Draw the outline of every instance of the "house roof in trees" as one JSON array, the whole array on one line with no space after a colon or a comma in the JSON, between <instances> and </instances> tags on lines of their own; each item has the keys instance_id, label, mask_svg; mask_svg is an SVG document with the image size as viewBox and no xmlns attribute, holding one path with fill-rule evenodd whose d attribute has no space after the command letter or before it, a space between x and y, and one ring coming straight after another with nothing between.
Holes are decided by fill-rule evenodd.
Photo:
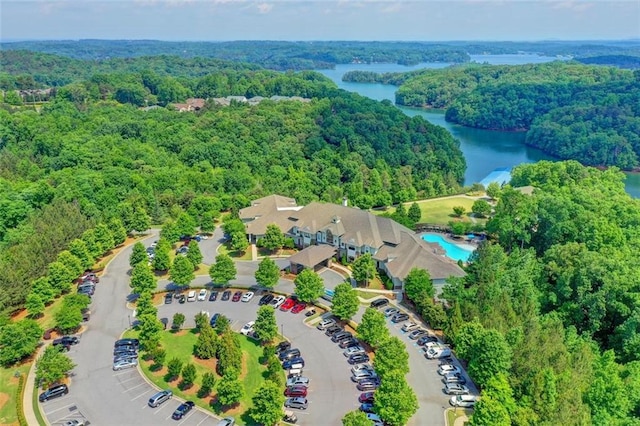
<instances>
[{"instance_id":1,"label":"house roof in trees","mask_svg":"<svg viewBox=\"0 0 640 426\"><path fill-rule=\"evenodd\" d=\"M289 257L290 263L302 265L302 266L313 269L317 265L322 262L335 256L336 252L336 248L326 244L319 245L313 245L306 248Z\"/></svg>"},{"instance_id":2,"label":"house roof in trees","mask_svg":"<svg viewBox=\"0 0 640 426\"><path fill-rule=\"evenodd\" d=\"M241 210L240 217L245 221L248 234L256 236L265 235L267 224L276 223L285 234L292 235L295 227L301 232L308 233L314 236L319 232L331 234L345 244L360 247L368 246L374 250L373 258L379 262L384 263L387 270L393 276L403 280L412 268L420 268L429 271L432 279L438 280L453 276L464 276L464 272L454 261L444 256L444 252L438 244L425 242L411 230L388 218L377 216L362 210L342 205L314 202L306 206L297 206L294 199L274 195L253 201L252 206ZM328 252L321 252L314 249L305 254L305 249L296 255L302 257L297 261L293 257L292 262L311 267L330 257ZM332 246L319 244L323 251ZM316 261L321 256L327 257ZM303 256L314 256L307 259Z\"/></svg>"}]
</instances>

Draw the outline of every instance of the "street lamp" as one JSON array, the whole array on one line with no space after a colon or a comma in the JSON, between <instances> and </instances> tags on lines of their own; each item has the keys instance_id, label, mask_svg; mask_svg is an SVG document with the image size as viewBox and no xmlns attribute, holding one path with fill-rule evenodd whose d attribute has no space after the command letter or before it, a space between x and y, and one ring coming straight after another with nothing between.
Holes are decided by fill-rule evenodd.
<instances>
[{"instance_id":1,"label":"street lamp","mask_svg":"<svg viewBox=\"0 0 640 426\"><path fill-rule=\"evenodd\" d=\"M282 323L281 325L281 334L282 338L284 338L283 325Z\"/></svg>"}]
</instances>

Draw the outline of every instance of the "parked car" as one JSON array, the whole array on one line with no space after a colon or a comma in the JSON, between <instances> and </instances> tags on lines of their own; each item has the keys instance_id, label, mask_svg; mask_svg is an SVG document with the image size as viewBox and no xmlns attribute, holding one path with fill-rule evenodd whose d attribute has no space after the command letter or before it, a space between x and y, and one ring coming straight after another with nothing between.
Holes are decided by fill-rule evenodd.
<instances>
[{"instance_id":1,"label":"parked car","mask_svg":"<svg viewBox=\"0 0 640 426\"><path fill-rule=\"evenodd\" d=\"M392 322L395 323L401 322L406 320L409 319L409 315L405 313L397 313L399 314L395 314L391 319Z\"/></svg>"},{"instance_id":2,"label":"parked car","mask_svg":"<svg viewBox=\"0 0 640 426\"><path fill-rule=\"evenodd\" d=\"M45 391L39 395L39 401L42 402L48 401L50 399L59 397L68 394L69 391L67 385L63 384L58 384L50 387Z\"/></svg>"},{"instance_id":3,"label":"parked car","mask_svg":"<svg viewBox=\"0 0 640 426\"><path fill-rule=\"evenodd\" d=\"M186 401L180 405L173 413L172 415L172 419L176 420L180 420L181 419L186 415L193 409L195 405L194 402L190 401Z\"/></svg>"},{"instance_id":4,"label":"parked car","mask_svg":"<svg viewBox=\"0 0 640 426\"><path fill-rule=\"evenodd\" d=\"M190 290L188 293L187 297L187 301L190 302L195 302L196 300L196 291L194 290Z\"/></svg>"},{"instance_id":5,"label":"parked car","mask_svg":"<svg viewBox=\"0 0 640 426\"><path fill-rule=\"evenodd\" d=\"M362 403L359 408L359 410L364 412L367 413L373 413L374 411L374 407L372 403Z\"/></svg>"},{"instance_id":6,"label":"parked car","mask_svg":"<svg viewBox=\"0 0 640 426\"><path fill-rule=\"evenodd\" d=\"M232 301L233 302L239 302L243 294L243 292L241 291L237 291L233 294Z\"/></svg>"},{"instance_id":7,"label":"parked car","mask_svg":"<svg viewBox=\"0 0 640 426\"><path fill-rule=\"evenodd\" d=\"M218 296L219 291L211 291L209 297L209 301L216 301Z\"/></svg>"},{"instance_id":8,"label":"parked car","mask_svg":"<svg viewBox=\"0 0 640 426\"><path fill-rule=\"evenodd\" d=\"M418 324L415 322L411 321L404 324L403 325L401 329L401 330L405 332L409 332L419 328L419 324Z\"/></svg>"},{"instance_id":9,"label":"parked car","mask_svg":"<svg viewBox=\"0 0 640 426\"><path fill-rule=\"evenodd\" d=\"M374 371L374 367L367 363L361 363L363 364L352 365L351 370L352 374L355 374L362 371Z\"/></svg>"},{"instance_id":10,"label":"parked car","mask_svg":"<svg viewBox=\"0 0 640 426\"><path fill-rule=\"evenodd\" d=\"M338 345L341 349L345 349L353 346L357 346L361 343L356 338L352 337L347 339L341 340L339 341Z\"/></svg>"},{"instance_id":11,"label":"parked car","mask_svg":"<svg viewBox=\"0 0 640 426\"><path fill-rule=\"evenodd\" d=\"M371 421L373 426L384 426L384 424L381 419L377 414L371 413L367 413L367 419Z\"/></svg>"},{"instance_id":12,"label":"parked car","mask_svg":"<svg viewBox=\"0 0 640 426\"><path fill-rule=\"evenodd\" d=\"M99 283L99 278L96 273L92 272L86 272L85 274L80 277L81 281L92 281L96 283Z\"/></svg>"},{"instance_id":13,"label":"parked car","mask_svg":"<svg viewBox=\"0 0 640 426\"><path fill-rule=\"evenodd\" d=\"M376 381L368 379L366 379L358 381L357 385L357 389L361 391L373 391L377 389L379 385L380 384Z\"/></svg>"},{"instance_id":14,"label":"parked car","mask_svg":"<svg viewBox=\"0 0 640 426\"><path fill-rule=\"evenodd\" d=\"M297 302L293 307L290 312L294 314L297 314L301 312L305 309L306 309L306 303L302 302Z\"/></svg>"},{"instance_id":15,"label":"parked car","mask_svg":"<svg viewBox=\"0 0 640 426\"><path fill-rule=\"evenodd\" d=\"M297 418L293 412L289 410L285 410L284 415L282 419L284 422L294 424L296 423L298 419Z\"/></svg>"},{"instance_id":16,"label":"parked car","mask_svg":"<svg viewBox=\"0 0 640 426\"><path fill-rule=\"evenodd\" d=\"M393 307L389 307L384 310L383 313L386 316L384 317L389 317L394 315L400 312L398 308Z\"/></svg>"},{"instance_id":17,"label":"parked car","mask_svg":"<svg viewBox=\"0 0 640 426\"><path fill-rule=\"evenodd\" d=\"M348 360L349 364L357 364L370 361L369 360L369 356L367 354L359 353L360 354L355 354L348 357Z\"/></svg>"},{"instance_id":18,"label":"parked car","mask_svg":"<svg viewBox=\"0 0 640 426\"><path fill-rule=\"evenodd\" d=\"M177 255L186 255L186 254L188 251L188 246L183 246L179 248L178 248L175 253Z\"/></svg>"},{"instance_id":19,"label":"parked car","mask_svg":"<svg viewBox=\"0 0 640 426\"><path fill-rule=\"evenodd\" d=\"M444 391L446 394L453 395L464 395L469 394L469 388L464 385L457 383L449 383L445 385Z\"/></svg>"},{"instance_id":20,"label":"parked car","mask_svg":"<svg viewBox=\"0 0 640 426\"><path fill-rule=\"evenodd\" d=\"M298 356L299 357L296 357L284 360L283 365L283 369L303 368L305 363L303 358Z\"/></svg>"},{"instance_id":21,"label":"parked car","mask_svg":"<svg viewBox=\"0 0 640 426\"><path fill-rule=\"evenodd\" d=\"M372 403L374 402L374 398L375 392L369 391L371 392L367 392L361 393L358 399L359 402L362 403Z\"/></svg>"},{"instance_id":22,"label":"parked car","mask_svg":"<svg viewBox=\"0 0 640 426\"><path fill-rule=\"evenodd\" d=\"M307 395L307 387L305 386L290 386L285 389L284 394L285 396L290 397L306 397Z\"/></svg>"},{"instance_id":23,"label":"parked car","mask_svg":"<svg viewBox=\"0 0 640 426\"><path fill-rule=\"evenodd\" d=\"M274 296L273 294L269 293L267 293L261 297L258 303L260 305L266 305L270 303L273 300Z\"/></svg>"},{"instance_id":24,"label":"parked car","mask_svg":"<svg viewBox=\"0 0 640 426\"><path fill-rule=\"evenodd\" d=\"M231 291L229 290L225 290L222 295L222 301L228 301L230 299L231 295Z\"/></svg>"},{"instance_id":25,"label":"parked car","mask_svg":"<svg viewBox=\"0 0 640 426\"><path fill-rule=\"evenodd\" d=\"M438 342L437 337L429 334L426 334L417 339L416 343L420 346L423 346L428 343L433 342Z\"/></svg>"},{"instance_id":26,"label":"parked car","mask_svg":"<svg viewBox=\"0 0 640 426\"><path fill-rule=\"evenodd\" d=\"M291 347L291 343L288 341L282 341L284 342L280 342L276 347L276 353L280 353L289 350Z\"/></svg>"},{"instance_id":27,"label":"parked car","mask_svg":"<svg viewBox=\"0 0 640 426\"><path fill-rule=\"evenodd\" d=\"M247 335L248 335L254 331L254 327L255 321L250 321L250 322L244 325L240 331L240 333L246 336Z\"/></svg>"},{"instance_id":28,"label":"parked car","mask_svg":"<svg viewBox=\"0 0 640 426\"><path fill-rule=\"evenodd\" d=\"M243 297L242 295L241 301L246 303L247 302L251 301L254 296L254 292L249 291L245 293L244 293Z\"/></svg>"},{"instance_id":29,"label":"parked car","mask_svg":"<svg viewBox=\"0 0 640 426\"><path fill-rule=\"evenodd\" d=\"M114 356L113 363L114 365L122 361L135 360L137 360L137 354L135 353L126 353L124 354L120 354L116 356Z\"/></svg>"},{"instance_id":30,"label":"parked car","mask_svg":"<svg viewBox=\"0 0 640 426\"><path fill-rule=\"evenodd\" d=\"M351 355L360 354L366 353L365 349L360 346L356 346L346 349L343 353L343 355L346 357L350 357Z\"/></svg>"},{"instance_id":31,"label":"parked car","mask_svg":"<svg viewBox=\"0 0 640 426\"><path fill-rule=\"evenodd\" d=\"M310 308L305 314L306 317L310 317L316 314L316 312L317 312L315 308Z\"/></svg>"},{"instance_id":32,"label":"parked car","mask_svg":"<svg viewBox=\"0 0 640 426\"><path fill-rule=\"evenodd\" d=\"M80 341L78 337L76 336L68 336L66 335L54 340L53 343L54 345L58 344L69 345L75 345L79 343Z\"/></svg>"},{"instance_id":33,"label":"parked car","mask_svg":"<svg viewBox=\"0 0 640 426\"><path fill-rule=\"evenodd\" d=\"M335 324L326 329L325 331L325 335L329 336L333 336L333 335L342 331L343 331L343 328L342 327Z\"/></svg>"},{"instance_id":34,"label":"parked car","mask_svg":"<svg viewBox=\"0 0 640 426\"><path fill-rule=\"evenodd\" d=\"M288 378L286 382L286 386L288 387L293 386L303 386L308 387L309 383L309 379L305 377L299 376L293 376L295 377Z\"/></svg>"},{"instance_id":35,"label":"parked car","mask_svg":"<svg viewBox=\"0 0 640 426\"><path fill-rule=\"evenodd\" d=\"M418 329L413 331L408 334L408 338L412 340L416 340L421 337L427 334L428 334L427 330L422 329Z\"/></svg>"},{"instance_id":36,"label":"parked car","mask_svg":"<svg viewBox=\"0 0 640 426\"><path fill-rule=\"evenodd\" d=\"M184 304L186 301L186 296L184 295L180 295L178 300L180 304Z\"/></svg>"},{"instance_id":37,"label":"parked car","mask_svg":"<svg viewBox=\"0 0 640 426\"><path fill-rule=\"evenodd\" d=\"M451 350L448 348L440 346L436 346L436 347L429 348L425 353L425 357L428 359L435 359L449 357L451 356Z\"/></svg>"},{"instance_id":38,"label":"parked car","mask_svg":"<svg viewBox=\"0 0 640 426\"><path fill-rule=\"evenodd\" d=\"M450 365L446 365L440 366L437 372L440 375L444 375L450 373L456 373L461 374L461 370L458 366L452 365L448 364Z\"/></svg>"},{"instance_id":39,"label":"parked car","mask_svg":"<svg viewBox=\"0 0 640 426\"><path fill-rule=\"evenodd\" d=\"M226 417L218 422L216 426L234 426L235 424L235 419L232 417Z\"/></svg>"},{"instance_id":40,"label":"parked car","mask_svg":"<svg viewBox=\"0 0 640 426\"><path fill-rule=\"evenodd\" d=\"M290 297L285 300L285 301L280 307L279 309L282 311L288 311L291 309L292 309L296 302L292 297Z\"/></svg>"},{"instance_id":41,"label":"parked car","mask_svg":"<svg viewBox=\"0 0 640 426\"><path fill-rule=\"evenodd\" d=\"M306 398L300 397L292 397L294 398L289 398L285 400L284 406L290 408L300 409L305 410L308 406L308 402Z\"/></svg>"},{"instance_id":42,"label":"parked car","mask_svg":"<svg viewBox=\"0 0 640 426\"><path fill-rule=\"evenodd\" d=\"M63 422L63 426L88 426L88 424L86 420L82 419L71 419L73 420L69 420L64 423Z\"/></svg>"},{"instance_id":43,"label":"parked car","mask_svg":"<svg viewBox=\"0 0 640 426\"><path fill-rule=\"evenodd\" d=\"M284 360L293 358L298 357L301 355L300 350L297 348L292 348L294 349L289 349L280 353L279 356L280 361L284 361Z\"/></svg>"},{"instance_id":44,"label":"parked car","mask_svg":"<svg viewBox=\"0 0 640 426\"><path fill-rule=\"evenodd\" d=\"M356 373L352 373L351 380L356 383L364 379L370 379L375 380L378 378L377 373L373 370L363 370Z\"/></svg>"},{"instance_id":45,"label":"parked car","mask_svg":"<svg viewBox=\"0 0 640 426\"><path fill-rule=\"evenodd\" d=\"M167 304L171 304L173 300L173 294L169 292L167 292L164 297L164 303Z\"/></svg>"},{"instance_id":46,"label":"parked car","mask_svg":"<svg viewBox=\"0 0 640 426\"><path fill-rule=\"evenodd\" d=\"M339 331L339 332L332 335L331 338L332 342L337 343L342 342L340 341L347 340L353 338L353 335L349 332L342 330L344 331Z\"/></svg>"},{"instance_id":47,"label":"parked car","mask_svg":"<svg viewBox=\"0 0 640 426\"><path fill-rule=\"evenodd\" d=\"M125 347L114 350L113 357L114 355L114 360L119 357L120 358L133 358L138 356L137 350L136 350L129 348L123 348Z\"/></svg>"},{"instance_id":48,"label":"parked car","mask_svg":"<svg viewBox=\"0 0 640 426\"><path fill-rule=\"evenodd\" d=\"M155 394L149 399L148 404L150 407L154 408L165 402L172 397L172 391L170 390L163 390L161 391L160 391Z\"/></svg>"},{"instance_id":49,"label":"parked car","mask_svg":"<svg viewBox=\"0 0 640 426\"><path fill-rule=\"evenodd\" d=\"M380 299L376 299L371 302L370 307L378 309L388 305L389 304L389 300L385 298L378 298Z\"/></svg>"},{"instance_id":50,"label":"parked car","mask_svg":"<svg viewBox=\"0 0 640 426\"><path fill-rule=\"evenodd\" d=\"M218 313L214 313L210 320L210 323L211 327L216 327L217 321L220 316L220 314Z\"/></svg>"},{"instance_id":51,"label":"parked car","mask_svg":"<svg viewBox=\"0 0 640 426\"><path fill-rule=\"evenodd\" d=\"M477 396L471 395L457 395L452 397L451 397L449 402L451 406L458 407L473 407L479 399Z\"/></svg>"},{"instance_id":52,"label":"parked car","mask_svg":"<svg viewBox=\"0 0 640 426\"><path fill-rule=\"evenodd\" d=\"M461 374L457 373L448 373L450 374L445 374L442 379L443 383L447 384L451 383L464 384L466 383L466 379Z\"/></svg>"},{"instance_id":53,"label":"parked car","mask_svg":"<svg viewBox=\"0 0 640 426\"><path fill-rule=\"evenodd\" d=\"M114 347L117 346L130 346L139 347L139 340L134 338L122 338L124 339L120 339L115 342Z\"/></svg>"},{"instance_id":54,"label":"parked car","mask_svg":"<svg viewBox=\"0 0 640 426\"><path fill-rule=\"evenodd\" d=\"M114 362L113 367L113 371L118 371L124 369L136 367L138 364L137 358L125 358Z\"/></svg>"},{"instance_id":55,"label":"parked car","mask_svg":"<svg viewBox=\"0 0 640 426\"><path fill-rule=\"evenodd\" d=\"M335 320L331 318L327 318L320 321L321 322L317 325L317 329L320 330L324 330L334 325L335 324Z\"/></svg>"},{"instance_id":56,"label":"parked car","mask_svg":"<svg viewBox=\"0 0 640 426\"><path fill-rule=\"evenodd\" d=\"M278 309L285 301L286 300L285 296L279 295L278 296L274 296L274 297L269 303L269 305L273 307L274 309Z\"/></svg>"},{"instance_id":57,"label":"parked car","mask_svg":"<svg viewBox=\"0 0 640 426\"><path fill-rule=\"evenodd\" d=\"M205 301L207 297L207 290L205 289L201 289L198 294L197 299L199 301Z\"/></svg>"}]
</instances>

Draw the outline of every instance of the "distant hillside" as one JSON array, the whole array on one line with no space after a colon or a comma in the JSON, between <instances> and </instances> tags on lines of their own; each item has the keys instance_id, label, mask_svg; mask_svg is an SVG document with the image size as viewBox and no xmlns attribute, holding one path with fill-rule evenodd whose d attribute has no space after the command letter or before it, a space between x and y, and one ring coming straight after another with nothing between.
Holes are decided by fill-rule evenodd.
<instances>
[{"instance_id":1,"label":"distant hillside","mask_svg":"<svg viewBox=\"0 0 640 426\"><path fill-rule=\"evenodd\" d=\"M631 69L640 69L640 56L622 55L598 55L600 56L595 56L579 58L576 58L576 60L582 63L587 64L600 65L615 66L620 68Z\"/></svg>"}]
</instances>

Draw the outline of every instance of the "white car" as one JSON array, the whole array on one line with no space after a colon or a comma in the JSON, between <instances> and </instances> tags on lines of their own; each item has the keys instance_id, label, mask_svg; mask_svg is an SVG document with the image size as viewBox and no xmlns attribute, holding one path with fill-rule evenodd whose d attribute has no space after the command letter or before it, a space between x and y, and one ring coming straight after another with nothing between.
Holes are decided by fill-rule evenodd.
<instances>
[{"instance_id":1,"label":"white car","mask_svg":"<svg viewBox=\"0 0 640 426\"><path fill-rule=\"evenodd\" d=\"M384 313L385 317L389 317L394 315L400 312L401 311L397 308L393 307L389 307L383 311L383 315Z\"/></svg>"},{"instance_id":2,"label":"white car","mask_svg":"<svg viewBox=\"0 0 640 426\"><path fill-rule=\"evenodd\" d=\"M275 309L279 308L285 301L287 297L280 295L277 296L275 296L272 300L269 305L273 307Z\"/></svg>"},{"instance_id":3,"label":"white car","mask_svg":"<svg viewBox=\"0 0 640 426\"><path fill-rule=\"evenodd\" d=\"M244 293L241 299L242 302L249 302L254 296L254 292L249 291L245 293Z\"/></svg>"},{"instance_id":4,"label":"white car","mask_svg":"<svg viewBox=\"0 0 640 426\"><path fill-rule=\"evenodd\" d=\"M197 299L199 301L205 301L207 297L207 290L205 289L201 289L198 294Z\"/></svg>"},{"instance_id":5,"label":"white car","mask_svg":"<svg viewBox=\"0 0 640 426\"><path fill-rule=\"evenodd\" d=\"M402 327L402 331L407 332L417 329L419 326L417 323L413 322L406 322Z\"/></svg>"},{"instance_id":6,"label":"white car","mask_svg":"<svg viewBox=\"0 0 640 426\"><path fill-rule=\"evenodd\" d=\"M190 290L188 293L187 297L187 301L189 302L193 302L196 301L196 291L194 290Z\"/></svg>"},{"instance_id":7,"label":"white car","mask_svg":"<svg viewBox=\"0 0 640 426\"><path fill-rule=\"evenodd\" d=\"M444 375L448 373L461 373L461 371L459 367L452 365L448 364L450 365L442 365L437 371L439 375Z\"/></svg>"},{"instance_id":8,"label":"white car","mask_svg":"<svg viewBox=\"0 0 640 426\"><path fill-rule=\"evenodd\" d=\"M450 405L457 407L473 407L479 399L477 396L471 395L458 395L450 398Z\"/></svg>"},{"instance_id":9,"label":"white car","mask_svg":"<svg viewBox=\"0 0 640 426\"><path fill-rule=\"evenodd\" d=\"M253 327L255 323L255 321L252 321L244 325L240 331L241 334L246 335L254 331Z\"/></svg>"}]
</instances>

